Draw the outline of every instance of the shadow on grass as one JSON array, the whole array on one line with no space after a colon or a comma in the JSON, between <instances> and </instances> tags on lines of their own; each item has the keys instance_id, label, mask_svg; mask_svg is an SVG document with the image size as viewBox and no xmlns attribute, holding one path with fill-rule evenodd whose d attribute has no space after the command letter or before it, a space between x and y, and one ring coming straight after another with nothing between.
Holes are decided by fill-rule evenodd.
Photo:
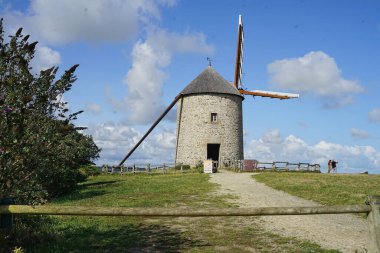
<instances>
[{"instance_id":1,"label":"shadow on grass","mask_svg":"<svg viewBox=\"0 0 380 253\"><path fill-rule=\"evenodd\" d=\"M81 184L80 187L82 189L90 188L95 187L103 186L107 186L111 184L113 184L119 181L114 180L112 181L108 181L92 182L88 183L86 182Z\"/></svg>"},{"instance_id":2,"label":"shadow on grass","mask_svg":"<svg viewBox=\"0 0 380 253\"><path fill-rule=\"evenodd\" d=\"M57 198L52 201L52 203L63 203L69 201L76 201L88 199L106 194L107 194L107 191L102 189L96 189L108 186L112 184L118 183L119 182L115 180L113 181L107 181L93 182L80 184L76 190L64 196Z\"/></svg>"},{"instance_id":3,"label":"shadow on grass","mask_svg":"<svg viewBox=\"0 0 380 253\"><path fill-rule=\"evenodd\" d=\"M107 192L104 190L93 190L89 191L83 192L76 191L70 194L63 197L61 197L53 201L52 202L52 203L57 204L64 203L68 201L77 201L81 200L88 199L106 194Z\"/></svg>"},{"instance_id":4,"label":"shadow on grass","mask_svg":"<svg viewBox=\"0 0 380 253\"><path fill-rule=\"evenodd\" d=\"M180 230L171 228L165 225L147 224L125 224L127 225L117 227L117 230L110 227L106 229L100 229L94 225L89 227L73 226L69 227L58 233L57 237L52 241L36 245L28 249L28 252L180 252L186 249L190 249L196 247L205 246L205 243L197 240L193 240L185 237Z\"/></svg>"}]
</instances>

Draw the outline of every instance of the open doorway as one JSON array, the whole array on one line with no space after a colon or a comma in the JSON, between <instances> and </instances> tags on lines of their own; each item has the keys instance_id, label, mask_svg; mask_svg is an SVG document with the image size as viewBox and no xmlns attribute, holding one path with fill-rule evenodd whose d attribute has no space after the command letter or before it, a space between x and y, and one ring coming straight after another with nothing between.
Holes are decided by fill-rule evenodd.
<instances>
[{"instance_id":1,"label":"open doorway","mask_svg":"<svg viewBox=\"0 0 380 253\"><path fill-rule=\"evenodd\" d=\"M207 144L207 159L210 159L214 161L219 161L219 154L220 148L220 144Z\"/></svg>"}]
</instances>

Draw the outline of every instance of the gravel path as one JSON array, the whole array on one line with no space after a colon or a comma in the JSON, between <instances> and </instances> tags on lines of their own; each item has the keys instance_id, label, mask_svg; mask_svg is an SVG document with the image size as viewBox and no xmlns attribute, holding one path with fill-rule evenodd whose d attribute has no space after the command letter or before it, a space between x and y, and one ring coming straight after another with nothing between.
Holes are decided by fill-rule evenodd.
<instances>
[{"instance_id":1,"label":"gravel path","mask_svg":"<svg viewBox=\"0 0 380 253\"><path fill-rule=\"evenodd\" d=\"M367 221L351 214L344 214L340 215L317 215L295 216L261 216L260 221L261 225L266 229L272 232L285 236L290 236L308 240L316 243L327 249L337 249L343 252L364 252L367 244L368 232ZM240 198L235 201L241 207L251 207L314 206L319 205L317 203L290 195L281 191L276 190L256 181L251 178L252 173L237 173L222 171L223 172L211 174L211 182L221 185L220 193L234 194Z\"/></svg>"}]
</instances>

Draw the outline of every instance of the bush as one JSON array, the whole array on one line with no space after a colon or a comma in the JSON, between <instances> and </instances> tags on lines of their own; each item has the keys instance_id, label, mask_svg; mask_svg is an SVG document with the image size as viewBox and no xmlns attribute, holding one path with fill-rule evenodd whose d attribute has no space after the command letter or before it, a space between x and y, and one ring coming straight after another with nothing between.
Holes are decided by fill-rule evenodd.
<instances>
[{"instance_id":1,"label":"bush","mask_svg":"<svg viewBox=\"0 0 380 253\"><path fill-rule=\"evenodd\" d=\"M93 165L86 165L88 166L84 166L79 169L80 173L85 176L85 178L89 177L90 176L96 176L101 174L101 172L98 168L97 166Z\"/></svg>"},{"instance_id":2,"label":"bush","mask_svg":"<svg viewBox=\"0 0 380 253\"><path fill-rule=\"evenodd\" d=\"M45 202L48 198L62 194L72 190L82 178L79 168L84 165L91 163L93 159L98 158L100 150L93 141L92 137L83 135L80 131L85 128L75 127L73 122L82 111L76 112L68 115L67 103L62 100L64 93L70 90L76 79L74 72L79 65L75 65L63 73L62 77L56 78L58 67L54 67L41 71L38 75L33 73L30 65L35 53L36 42L28 43L29 35L23 36L21 27L7 42L4 35L3 26L1 18L0 23L0 157L0 197L11 197L15 199L17 204L37 204Z\"/></svg>"},{"instance_id":3,"label":"bush","mask_svg":"<svg viewBox=\"0 0 380 253\"><path fill-rule=\"evenodd\" d=\"M203 173L204 171L204 165L202 161L198 161L198 162L194 168L194 170L200 173Z\"/></svg>"},{"instance_id":4,"label":"bush","mask_svg":"<svg viewBox=\"0 0 380 253\"><path fill-rule=\"evenodd\" d=\"M182 166L182 170L190 170L190 165L176 165L175 168L175 170L181 170L181 166Z\"/></svg>"},{"instance_id":5,"label":"bush","mask_svg":"<svg viewBox=\"0 0 380 253\"><path fill-rule=\"evenodd\" d=\"M20 253L25 251L19 246L26 247L35 244L43 243L45 241L53 240L57 234L53 228L56 223L54 219L50 217L40 215L42 216L15 216L14 227L11 231L0 230L0 252L18 252Z\"/></svg>"}]
</instances>

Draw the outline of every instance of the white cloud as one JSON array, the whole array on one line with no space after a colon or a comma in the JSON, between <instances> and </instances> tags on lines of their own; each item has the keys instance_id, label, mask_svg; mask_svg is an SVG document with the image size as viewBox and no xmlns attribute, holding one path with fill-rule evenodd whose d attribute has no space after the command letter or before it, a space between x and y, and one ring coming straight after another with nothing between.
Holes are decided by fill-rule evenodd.
<instances>
[{"instance_id":1,"label":"white cloud","mask_svg":"<svg viewBox=\"0 0 380 253\"><path fill-rule=\"evenodd\" d=\"M87 130L87 133L91 134L95 142L102 150L100 158L97 162L99 164L104 164L117 165L142 137L143 133L132 127L112 122L108 122L100 125L92 126ZM174 162L174 154L176 141L175 130L167 129L161 129L156 133L152 132L134 153L126 162L125 164L138 163L155 163Z\"/></svg>"},{"instance_id":2,"label":"white cloud","mask_svg":"<svg viewBox=\"0 0 380 253\"><path fill-rule=\"evenodd\" d=\"M278 129L274 129L276 130L273 130L264 134L264 136L262 138L263 142L270 143L281 143L282 141L281 134L280 136L280 131Z\"/></svg>"},{"instance_id":3,"label":"white cloud","mask_svg":"<svg viewBox=\"0 0 380 253\"><path fill-rule=\"evenodd\" d=\"M273 130L263 135L262 138L251 140L245 147L245 159L256 159L263 162L281 161L318 163L326 170L328 160L331 159L338 161L339 169L346 172L357 172L365 170L370 171L376 169L379 173L380 163L380 152L371 146L348 146L332 143L325 141L321 141L314 145L310 145L303 140L293 135L290 135L285 138L278 139L274 142L269 140L266 136L280 136L279 130Z\"/></svg>"},{"instance_id":4,"label":"white cloud","mask_svg":"<svg viewBox=\"0 0 380 253\"><path fill-rule=\"evenodd\" d=\"M354 137L365 139L370 137L370 134L367 132L359 129L353 128L349 131L351 132L351 136Z\"/></svg>"},{"instance_id":5,"label":"white cloud","mask_svg":"<svg viewBox=\"0 0 380 253\"><path fill-rule=\"evenodd\" d=\"M353 102L352 94L362 92L363 88L357 81L347 80L342 77L341 71L338 67L334 59L322 51L312 52L298 58L296 58L277 60L271 63L267 67L271 82L278 88L289 90L301 93L309 93L326 98L330 98L325 107L341 107Z\"/></svg>"},{"instance_id":6,"label":"white cloud","mask_svg":"<svg viewBox=\"0 0 380 253\"><path fill-rule=\"evenodd\" d=\"M337 98L331 98L325 99L323 104L323 108L327 109L331 109L342 108L353 103L354 101L354 99L352 95L347 95Z\"/></svg>"},{"instance_id":7,"label":"white cloud","mask_svg":"<svg viewBox=\"0 0 380 253\"><path fill-rule=\"evenodd\" d=\"M46 46L37 46L35 56L32 61L32 67L34 72L38 73L42 70L45 70L51 67L59 65L61 62L61 57L59 52L52 49Z\"/></svg>"},{"instance_id":8,"label":"white cloud","mask_svg":"<svg viewBox=\"0 0 380 253\"><path fill-rule=\"evenodd\" d=\"M133 63L124 80L128 90L125 100L126 107L128 111L128 124L146 124L152 122L164 110L165 105L162 99L163 91L163 85L167 77L163 69L171 63L173 55L179 53L212 53L214 49L205 42L205 36L200 33L189 33L181 34L168 32L160 29L154 29L149 32L148 37L145 41L138 41L135 45L132 53Z\"/></svg>"},{"instance_id":9,"label":"white cloud","mask_svg":"<svg viewBox=\"0 0 380 253\"><path fill-rule=\"evenodd\" d=\"M148 22L152 19L161 19L160 6L173 6L177 1L163 0L156 1L146 0L135 0L131 1L117 0L67 0L63 1L57 0L32 0L27 13L22 13L17 11L7 12L7 19L12 20L13 26L22 26L27 28L32 34L36 34L45 41L52 44L74 42L78 41L89 42L114 42L125 41L137 35L139 22Z\"/></svg>"},{"instance_id":10,"label":"white cloud","mask_svg":"<svg viewBox=\"0 0 380 253\"><path fill-rule=\"evenodd\" d=\"M163 5L165 5L171 7L177 4L177 0L158 0L159 3Z\"/></svg>"},{"instance_id":11,"label":"white cloud","mask_svg":"<svg viewBox=\"0 0 380 253\"><path fill-rule=\"evenodd\" d=\"M214 48L206 43L206 38L204 34L194 32L176 33L157 28L156 24L161 18L161 8L174 6L177 2L176 0L136 0L132 1L116 0L31 0L28 13L23 13L15 11L6 13L14 27L23 27L45 43L50 45L55 44L75 42L97 43L125 41L146 34L146 39L137 41L134 46L132 54L132 66L124 78L124 82L127 87L127 94L123 102L106 93L108 103L112 105L116 111L127 111L129 124L145 124L153 121L166 106L162 99L163 93L162 87L167 77L164 70L171 62L173 55L183 53L192 53L211 54ZM50 51L50 56L58 52Z\"/></svg>"},{"instance_id":12,"label":"white cloud","mask_svg":"<svg viewBox=\"0 0 380 253\"><path fill-rule=\"evenodd\" d=\"M102 109L102 107L98 104L94 103L90 103L92 104L88 104L86 107L86 111L87 110L93 114L94 115L99 115L101 113Z\"/></svg>"},{"instance_id":13,"label":"white cloud","mask_svg":"<svg viewBox=\"0 0 380 253\"><path fill-rule=\"evenodd\" d=\"M376 108L369 112L369 118L370 122L376 123L380 122L380 108Z\"/></svg>"}]
</instances>

